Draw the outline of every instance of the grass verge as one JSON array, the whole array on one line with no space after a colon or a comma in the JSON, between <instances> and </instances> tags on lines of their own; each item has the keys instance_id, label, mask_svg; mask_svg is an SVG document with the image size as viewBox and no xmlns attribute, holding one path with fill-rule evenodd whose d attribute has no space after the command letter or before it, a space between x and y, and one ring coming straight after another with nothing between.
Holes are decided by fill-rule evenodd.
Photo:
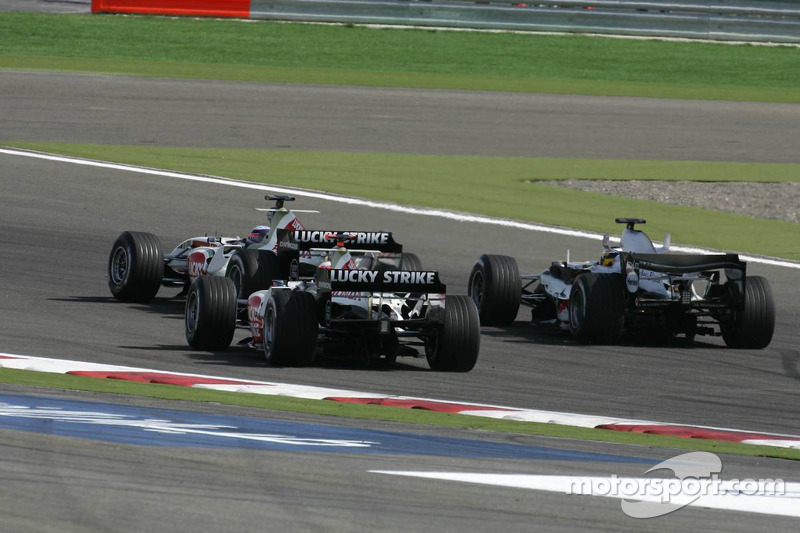
<instances>
[{"instance_id":1,"label":"grass verge","mask_svg":"<svg viewBox=\"0 0 800 533\"><path fill-rule=\"evenodd\" d=\"M108 393L193 402L207 402L287 412L299 412L321 415L456 428L556 437L572 439L683 449L742 455L800 460L800 450L768 447L726 442L583 428L550 424L499 420L463 415L433 412L392 407L341 403L331 401L309 400L244 393L235 393L158 384L146 384L133 382L10 369L0 369L0 383L10 383L27 386Z\"/></svg>"},{"instance_id":2,"label":"grass verge","mask_svg":"<svg viewBox=\"0 0 800 533\"><path fill-rule=\"evenodd\" d=\"M800 56L796 48L612 39L596 37L375 28L203 19L173 19L164 17L64 15L0 12L0 68L69 70L167 77L502 91L777 102L800 102Z\"/></svg>"},{"instance_id":3,"label":"grass verge","mask_svg":"<svg viewBox=\"0 0 800 533\"><path fill-rule=\"evenodd\" d=\"M800 224L754 218L642 200L630 199L536 184L535 180L556 179L672 179L714 181L800 181L800 165L677 161L645 161L415 155L395 154L280 151L97 145L73 145L50 143L9 143L14 146L80 157L194 173L209 174L268 184L292 186L403 204L447 209L600 232L619 233L613 218L620 216L642 217L648 220L647 232L657 239L671 231L674 243L800 260Z\"/></svg>"}]
</instances>

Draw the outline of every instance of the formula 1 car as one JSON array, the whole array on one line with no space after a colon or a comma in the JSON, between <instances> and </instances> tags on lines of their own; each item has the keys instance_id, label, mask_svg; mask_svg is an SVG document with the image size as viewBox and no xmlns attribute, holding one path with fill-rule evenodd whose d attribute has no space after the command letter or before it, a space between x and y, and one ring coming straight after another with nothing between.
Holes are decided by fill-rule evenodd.
<instances>
[{"instance_id":1,"label":"formula 1 car","mask_svg":"<svg viewBox=\"0 0 800 533\"><path fill-rule=\"evenodd\" d=\"M268 212L269 225L259 225L253 228L247 238L210 236L194 237L182 242L165 255L158 237L150 233L126 231L117 238L112 247L108 263L108 283L113 296L121 301L146 303L153 299L162 285L183 287L183 293L187 292L192 280L201 275L227 276L233 280L237 290L237 296L242 298L257 290L269 287L273 279L283 279L288 276L289 264L277 262L277 229L305 230L295 213L318 211L292 211L285 207L285 202L293 201L295 197L280 195L269 195L264 198L276 202L273 208L256 210ZM308 264L307 258L301 258L300 266L313 271L315 265ZM419 261L415 254L406 254L406 262Z\"/></svg>"},{"instance_id":2,"label":"formula 1 car","mask_svg":"<svg viewBox=\"0 0 800 533\"><path fill-rule=\"evenodd\" d=\"M185 314L185 334L189 345L198 350L220 351L228 348L237 328L249 330L251 337L240 343L263 351L269 365L305 366L312 363L318 350L328 357L358 357L368 363L375 361L393 363L399 355L421 357L420 348L433 370L467 372L476 364L480 342L480 325L475 304L467 296L445 296L446 288L435 271L409 270L403 262L402 248L388 232L361 232L278 230L277 261L291 265L287 279L273 280L269 288L258 290L243 299L236 299L237 289L232 278L203 275L194 278L188 293ZM316 266L312 274L296 267L303 256Z\"/></svg>"},{"instance_id":3,"label":"formula 1 car","mask_svg":"<svg viewBox=\"0 0 800 533\"><path fill-rule=\"evenodd\" d=\"M557 261L540 274L520 276L516 260L508 256L482 255L475 264L469 279L468 291L478 308L482 325L508 325L515 320L520 304L531 307L533 323L552 322L569 331L581 343L609 344L618 342L625 333L638 333L640 337L658 340L681 336L687 345L692 343L696 335L721 335L728 347L758 349L769 346L774 332L775 312L773 297L768 281L763 276L746 276L746 263L733 253L707 255L669 254L670 236L666 234L663 247L656 248L646 234L634 227L647 221L636 218L617 218L616 223L627 224L621 235L620 246L609 246L610 236L604 235L602 256L598 262Z\"/></svg>"}]
</instances>

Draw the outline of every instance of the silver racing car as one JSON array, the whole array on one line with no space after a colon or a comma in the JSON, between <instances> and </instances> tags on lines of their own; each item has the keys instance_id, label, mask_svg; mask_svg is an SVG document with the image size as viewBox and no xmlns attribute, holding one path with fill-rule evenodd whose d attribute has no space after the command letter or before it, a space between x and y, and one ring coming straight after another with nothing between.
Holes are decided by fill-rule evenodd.
<instances>
[{"instance_id":1,"label":"silver racing car","mask_svg":"<svg viewBox=\"0 0 800 533\"><path fill-rule=\"evenodd\" d=\"M276 202L273 208L257 208L268 213L268 225L256 225L246 238L237 237L199 236L184 240L168 253L164 253L160 240L156 235L143 232L125 231L114 242L108 259L108 282L112 295L121 301L146 303L153 299L162 285L183 287L184 295L192 280L202 275L224 276L231 277L235 282L240 296L268 286L272 279L279 279L288 273L280 269L288 266L277 263L277 229L298 230L305 229L295 213L318 211L292 210L285 207L285 202L294 201L294 196L270 195L265 198Z\"/></svg>"},{"instance_id":2,"label":"silver racing car","mask_svg":"<svg viewBox=\"0 0 800 533\"><path fill-rule=\"evenodd\" d=\"M515 320L520 305L530 306L534 323L552 323L570 331L578 342L605 344L618 342L625 333L639 334L640 338L662 340L676 336L691 344L697 334L721 336L729 347L759 349L767 347L772 339L775 322L775 307L769 283L763 276L746 276L746 263L733 253L704 255L669 253L670 235L665 237L663 246L657 248L646 234L635 226L647 222L637 218L618 218L615 222L627 225L622 233L619 246L611 246L609 234L604 236L602 253L599 261L556 261L540 274L520 276L516 260L508 256L482 255L475 264L469 279L468 291L478 308L483 325L508 325Z\"/></svg>"},{"instance_id":3,"label":"silver racing car","mask_svg":"<svg viewBox=\"0 0 800 533\"><path fill-rule=\"evenodd\" d=\"M275 202L273 207L256 209L268 213L268 225L256 225L246 238L237 237L201 236L186 239L169 252L164 254L160 240L156 235L143 232L125 231L116 240L112 246L108 262L108 282L112 295L120 301L146 303L152 301L162 285L182 287L181 294L185 295L192 281L199 276L208 275L231 278L236 288L238 298L245 298L256 290L268 288L274 280L285 279L290 276L290 268L312 275L322 258L311 254L304 254L293 262L278 261L278 230L300 231L299 236L310 243L322 240L321 231L307 231L295 213L319 213L312 210L289 210L285 204L296 198L283 195L270 195L265 198ZM371 244L385 234L379 232L357 232L353 241L361 246ZM409 269L419 269L419 259L414 253L404 253L401 257L402 267Z\"/></svg>"}]
</instances>

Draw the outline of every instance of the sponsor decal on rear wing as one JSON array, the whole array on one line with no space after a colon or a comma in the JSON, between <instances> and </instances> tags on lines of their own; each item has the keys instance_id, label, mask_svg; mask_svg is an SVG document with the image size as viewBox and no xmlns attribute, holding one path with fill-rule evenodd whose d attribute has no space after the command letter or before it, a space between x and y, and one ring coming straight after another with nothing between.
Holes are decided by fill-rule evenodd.
<instances>
[{"instance_id":1,"label":"sponsor decal on rear wing","mask_svg":"<svg viewBox=\"0 0 800 533\"><path fill-rule=\"evenodd\" d=\"M278 229L278 252L284 252L303 251L313 249L333 249L341 244L346 248L356 250L366 250L393 253L402 253L402 245L394 241L391 232L379 231L351 231L329 230L294 230Z\"/></svg>"},{"instance_id":2,"label":"sponsor decal on rear wing","mask_svg":"<svg viewBox=\"0 0 800 533\"><path fill-rule=\"evenodd\" d=\"M384 292L442 294L446 294L446 285L441 282L436 271L411 271L389 270L385 271L371 270L345 270L334 269L319 271L317 275L317 284L320 291L345 292Z\"/></svg>"}]
</instances>

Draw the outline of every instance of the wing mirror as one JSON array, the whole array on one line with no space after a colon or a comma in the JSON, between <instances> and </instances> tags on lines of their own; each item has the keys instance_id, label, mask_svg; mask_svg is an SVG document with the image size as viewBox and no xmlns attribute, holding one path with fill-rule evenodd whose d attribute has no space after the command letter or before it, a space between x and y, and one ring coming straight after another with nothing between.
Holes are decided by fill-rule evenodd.
<instances>
[{"instance_id":1,"label":"wing mirror","mask_svg":"<svg viewBox=\"0 0 800 533\"><path fill-rule=\"evenodd\" d=\"M666 233L664 237L663 244L658 250L658 253L663 253L669 251L671 243L671 235L670 233Z\"/></svg>"}]
</instances>

